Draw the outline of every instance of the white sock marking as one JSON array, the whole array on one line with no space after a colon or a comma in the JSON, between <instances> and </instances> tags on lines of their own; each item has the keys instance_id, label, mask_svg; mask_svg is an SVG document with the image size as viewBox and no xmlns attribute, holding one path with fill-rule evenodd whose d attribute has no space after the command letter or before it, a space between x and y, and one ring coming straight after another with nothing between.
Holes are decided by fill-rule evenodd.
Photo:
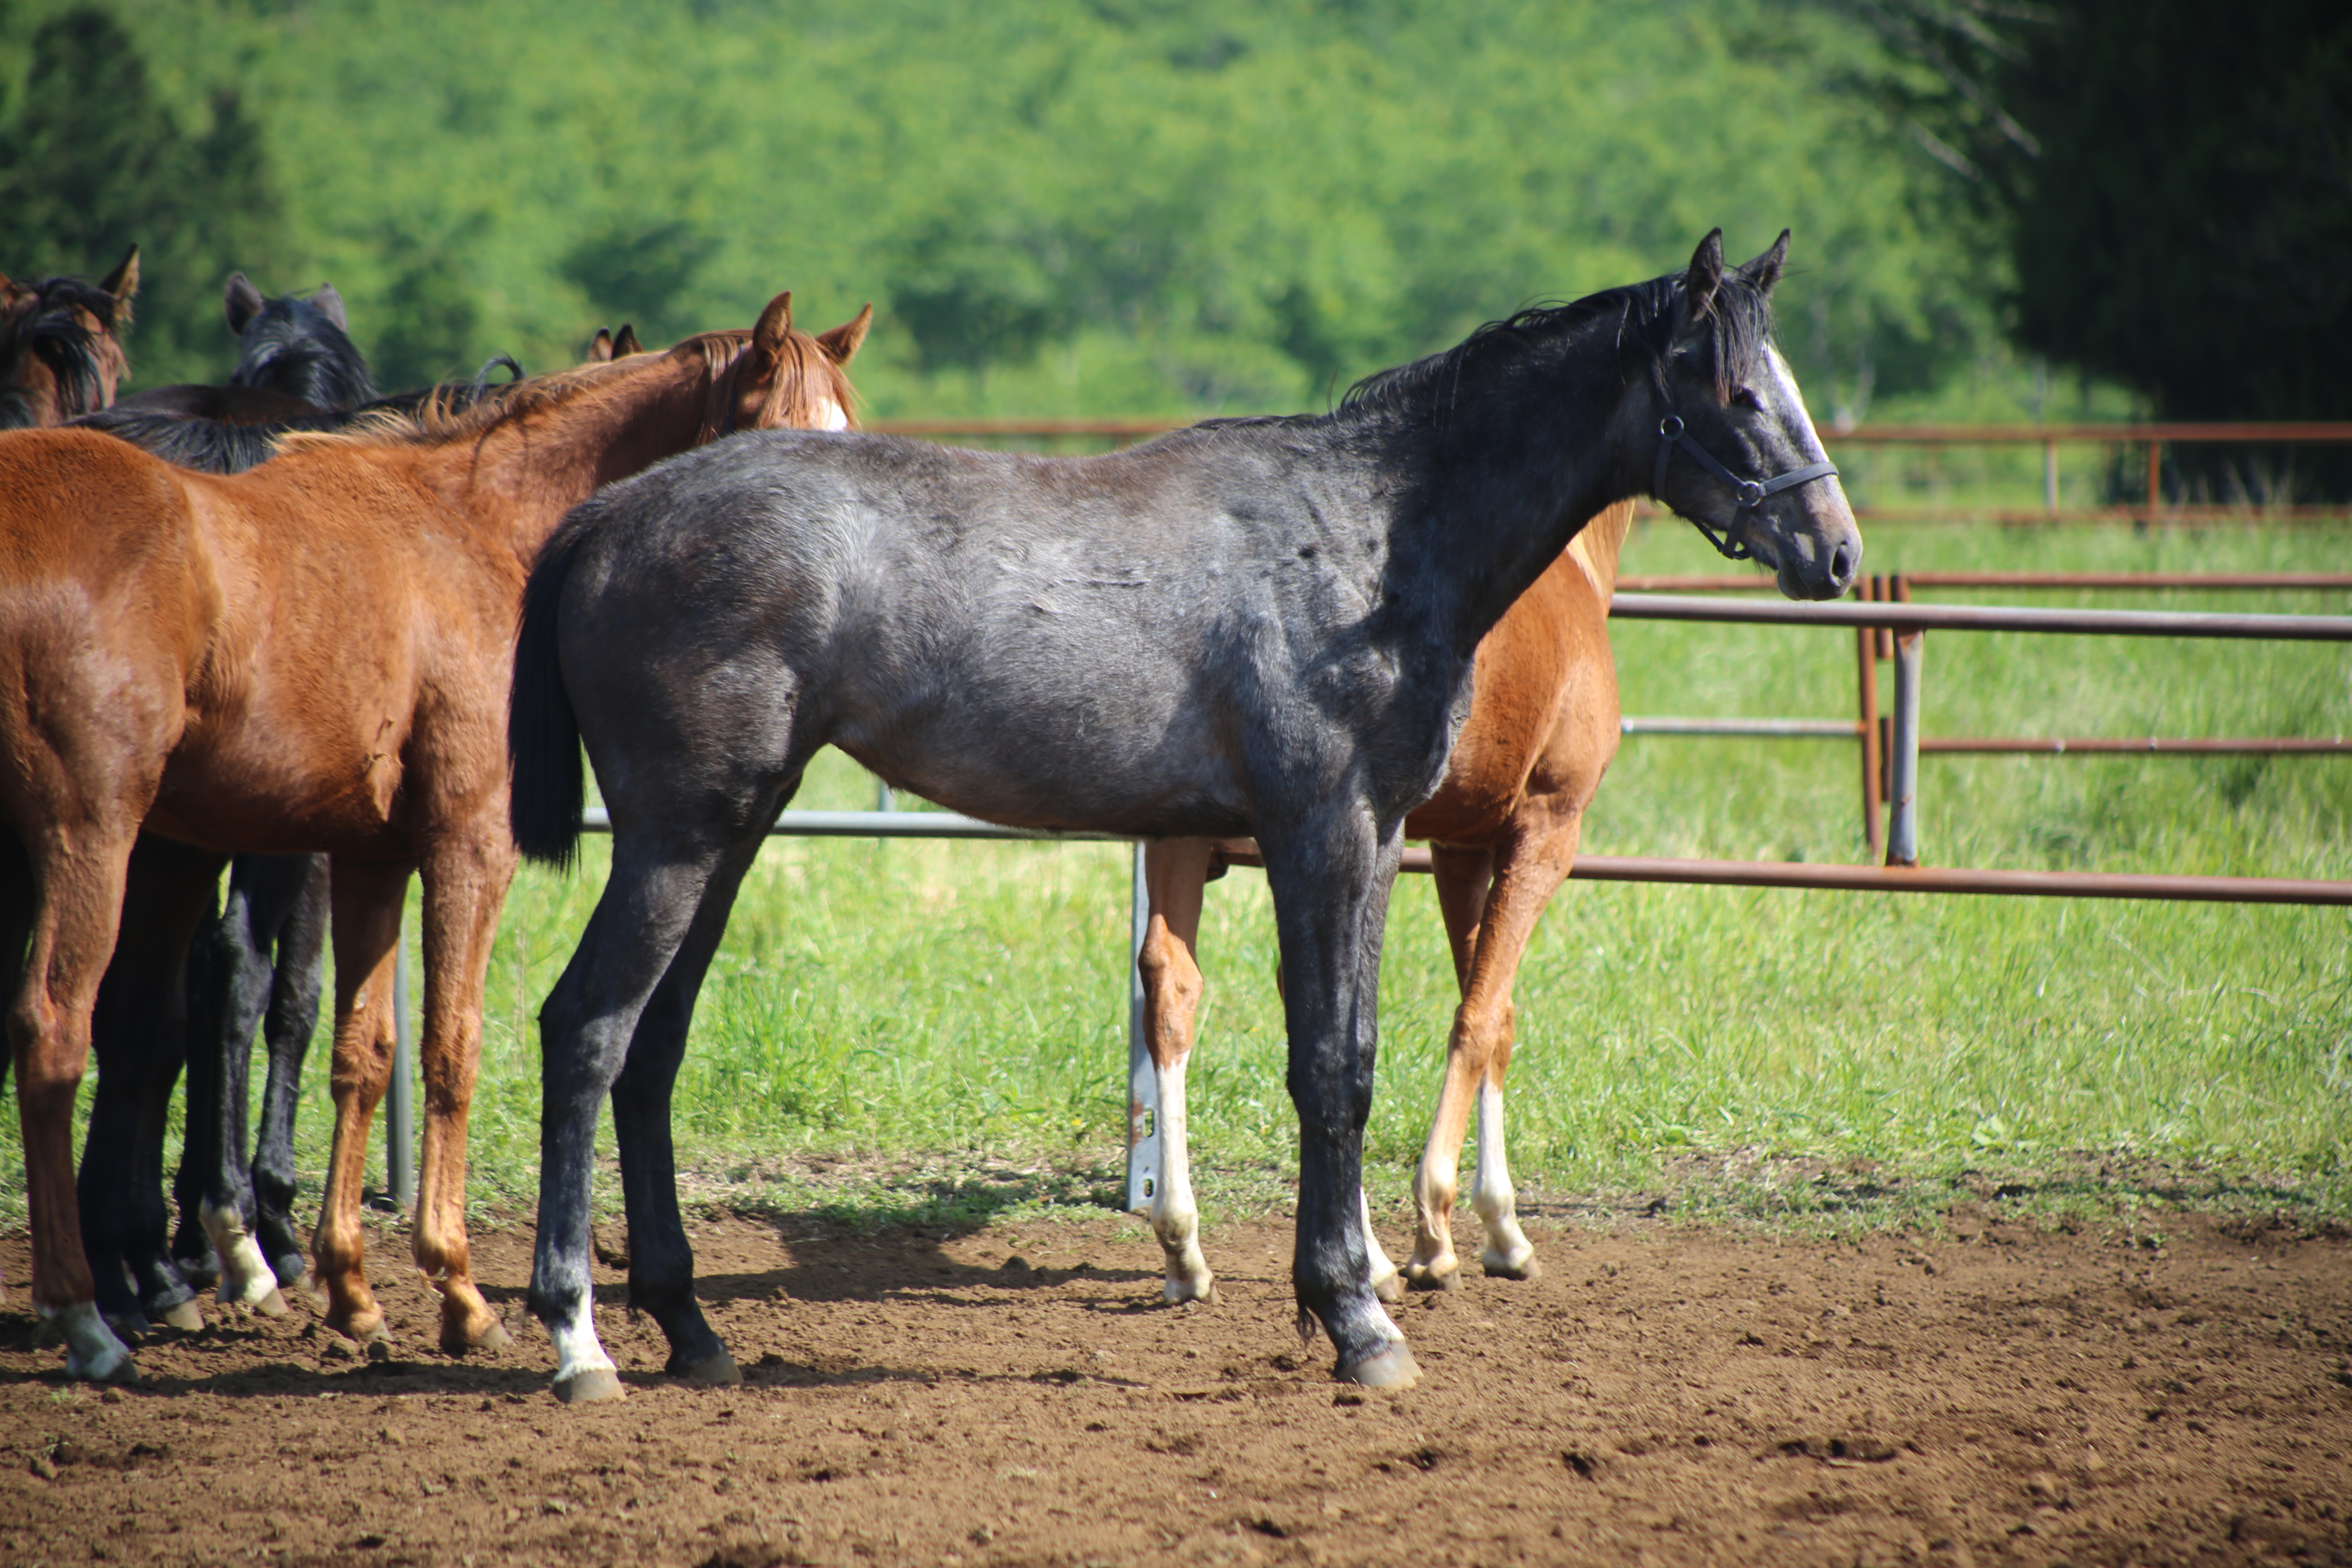
<instances>
[{"instance_id":1,"label":"white sock marking","mask_svg":"<svg viewBox=\"0 0 2352 1568\"><path fill-rule=\"evenodd\" d=\"M616 1370L594 1332L593 1322L593 1301L583 1293L575 1320L549 1325L560 1362L554 1381L560 1384L584 1372Z\"/></svg>"}]
</instances>

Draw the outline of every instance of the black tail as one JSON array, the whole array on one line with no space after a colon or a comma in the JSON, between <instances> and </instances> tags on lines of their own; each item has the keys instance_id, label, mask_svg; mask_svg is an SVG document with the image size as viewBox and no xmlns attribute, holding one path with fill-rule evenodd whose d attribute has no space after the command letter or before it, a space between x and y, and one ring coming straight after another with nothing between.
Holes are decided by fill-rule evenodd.
<instances>
[{"instance_id":1,"label":"black tail","mask_svg":"<svg viewBox=\"0 0 2352 1568\"><path fill-rule=\"evenodd\" d=\"M560 528L542 550L525 588L510 695L509 744L512 778L509 817L515 840L526 858L568 870L576 856L582 828L584 777L577 719L560 669L558 627L562 593L583 530Z\"/></svg>"}]
</instances>

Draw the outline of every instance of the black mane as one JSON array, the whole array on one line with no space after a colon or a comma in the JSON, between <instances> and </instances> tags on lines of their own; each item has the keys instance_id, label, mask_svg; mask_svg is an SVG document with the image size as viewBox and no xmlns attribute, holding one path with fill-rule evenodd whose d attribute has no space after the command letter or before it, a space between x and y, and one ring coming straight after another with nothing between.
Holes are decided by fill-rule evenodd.
<instances>
[{"instance_id":1,"label":"black mane","mask_svg":"<svg viewBox=\"0 0 2352 1568\"><path fill-rule=\"evenodd\" d=\"M106 364L104 342L109 334L86 326L83 312L102 321L112 320L119 304L110 293L86 279L63 276L45 279L28 287L34 298L19 310L0 317L0 428L21 428L31 424L34 415L13 374L21 355L29 354L41 361L57 379L61 407L68 411L96 409L103 404Z\"/></svg>"},{"instance_id":2,"label":"black mane","mask_svg":"<svg viewBox=\"0 0 2352 1568\"><path fill-rule=\"evenodd\" d=\"M143 408L120 405L78 418L72 425L103 431L177 466L215 474L238 474L270 459L276 453L278 438L289 434L331 434L348 431L366 421L391 416L410 420L429 403L453 412L503 396L513 383L490 383L488 371L499 364L514 365L511 360L500 355L472 381L429 387L372 400L356 407L321 412L297 418L247 424L153 412Z\"/></svg>"},{"instance_id":3,"label":"black mane","mask_svg":"<svg viewBox=\"0 0 2352 1568\"><path fill-rule=\"evenodd\" d=\"M1621 344L1637 342L1654 360L1663 360L1670 346L1684 293L1685 276L1675 274L1607 290L1565 304L1532 307L1483 325L1453 348L1366 377L1353 385L1340 401L1339 413L1377 416L1423 409L1449 395L1465 372L1490 356L1556 341L1581 325L1614 320ZM1768 297L1736 269L1727 269L1706 317L1718 395L1756 376L1772 328Z\"/></svg>"},{"instance_id":4,"label":"black mane","mask_svg":"<svg viewBox=\"0 0 2352 1568\"><path fill-rule=\"evenodd\" d=\"M240 333L241 353L230 381L231 385L262 388L289 395L329 410L354 408L376 399L377 390L362 353L326 310L308 297L289 295L267 300Z\"/></svg>"}]
</instances>

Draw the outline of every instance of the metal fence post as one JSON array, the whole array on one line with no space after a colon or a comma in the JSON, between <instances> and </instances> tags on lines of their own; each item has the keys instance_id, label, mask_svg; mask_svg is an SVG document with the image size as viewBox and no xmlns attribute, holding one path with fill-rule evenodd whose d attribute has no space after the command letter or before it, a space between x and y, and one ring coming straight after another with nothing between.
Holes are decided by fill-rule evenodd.
<instances>
[{"instance_id":1,"label":"metal fence post","mask_svg":"<svg viewBox=\"0 0 2352 1568\"><path fill-rule=\"evenodd\" d=\"M396 938L393 985L395 1038L392 1073L386 1098L386 1193L392 1203L403 1209L413 1208L415 1194L415 1044L404 932Z\"/></svg>"},{"instance_id":2,"label":"metal fence post","mask_svg":"<svg viewBox=\"0 0 2352 1568\"><path fill-rule=\"evenodd\" d=\"M1883 760L1880 750L1875 629L1862 626L1855 631L1863 811L1867 861L1876 864L1884 851ZM1865 578L1857 586L1864 600L1874 600L1876 578Z\"/></svg>"},{"instance_id":3,"label":"metal fence post","mask_svg":"<svg viewBox=\"0 0 2352 1568\"><path fill-rule=\"evenodd\" d=\"M1924 631L1916 627L1899 627L1895 634L1895 684L1890 763L1890 807L1885 865L1915 868L1918 863L1917 793Z\"/></svg>"},{"instance_id":4,"label":"metal fence post","mask_svg":"<svg viewBox=\"0 0 2352 1568\"><path fill-rule=\"evenodd\" d=\"M1139 960L1148 929L1150 906L1143 843L1133 846L1131 871L1131 922L1128 976L1129 984L1128 1160L1126 1207L1129 1212L1147 1212L1152 1200L1160 1163L1160 1143L1157 1121L1157 1082L1145 1033L1145 1003Z\"/></svg>"}]
</instances>

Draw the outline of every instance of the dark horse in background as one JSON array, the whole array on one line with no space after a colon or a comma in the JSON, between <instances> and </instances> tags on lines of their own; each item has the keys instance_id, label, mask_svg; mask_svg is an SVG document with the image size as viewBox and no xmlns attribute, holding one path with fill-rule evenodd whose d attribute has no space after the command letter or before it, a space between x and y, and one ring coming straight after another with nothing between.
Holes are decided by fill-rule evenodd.
<instances>
[{"instance_id":1,"label":"dark horse in background","mask_svg":"<svg viewBox=\"0 0 2352 1568\"><path fill-rule=\"evenodd\" d=\"M130 366L120 338L130 323L139 280L139 251L134 244L114 271L96 284L73 277L51 277L27 285L0 274L0 429L48 427L110 405Z\"/></svg>"},{"instance_id":2,"label":"dark horse in background","mask_svg":"<svg viewBox=\"0 0 2352 1568\"><path fill-rule=\"evenodd\" d=\"M238 359L227 384L174 384L145 390L121 399L117 406L134 413L247 424L295 419L323 412L352 409L375 400L378 392L363 355L350 338L346 307L331 283L306 294L267 298L239 271L227 279L224 300L226 323L239 340Z\"/></svg>"},{"instance_id":3,"label":"dark horse in background","mask_svg":"<svg viewBox=\"0 0 2352 1568\"><path fill-rule=\"evenodd\" d=\"M1159 839L1255 834L1275 903L1301 1151L1294 1277L1302 1331L1331 1334L1340 1378L1387 1387L1415 1381L1414 1358L1373 1292L1360 1211L1361 1140L1373 1087L1378 961L1405 816L1437 786L1468 705L1479 642L1592 516L1645 491L1755 554L1791 598L1836 597L1859 566L1859 531L1771 337L1768 300L1787 242L1731 272L1711 234L1685 272L1486 326L1454 349L1370 379L1329 416L1213 422L1109 456L1054 460L873 437L764 434L700 450L598 493L551 536L527 586L512 694L513 826L524 854L564 862L581 830L583 742L613 820L612 873L578 949L543 1008L542 1175L530 1305L556 1340L558 1396L573 1402L623 1392L592 1325L589 1201L598 1107L611 1096L631 1236L629 1300L665 1330L674 1374L730 1382L733 1362L699 1310L675 1189L667 1108L697 994L744 874L815 752L834 743L896 786L993 822Z\"/></svg>"},{"instance_id":4,"label":"dark horse in background","mask_svg":"<svg viewBox=\"0 0 2352 1568\"><path fill-rule=\"evenodd\" d=\"M100 1308L121 1331L139 1332L150 1317L186 1330L201 1326L194 1289L219 1280L221 1300L276 1316L287 1310L278 1288L301 1279L306 1264L294 1218L293 1123L301 1075L323 994L331 859L325 856L238 855L232 862L226 904L205 918L189 951L186 1136L174 1191L180 1223L167 1250L160 1172L166 1114L180 1063L160 1058L142 1075L100 1075L77 1182L86 1251L100 1281ZM228 385L170 384L122 398L110 408L76 422L125 438L181 466L215 474L239 473L268 458L281 434L341 427L377 394L364 357L350 338L343 302L330 284L307 294L267 298L239 271L225 286L225 317L240 347ZM94 1031L137 1027L136 963L116 966L101 987ZM268 1064L258 1135L247 1163L251 1047L257 1025L262 1027ZM132 930L122 946L139 952L144 934Z\"/></svg>"}]
</instances>

